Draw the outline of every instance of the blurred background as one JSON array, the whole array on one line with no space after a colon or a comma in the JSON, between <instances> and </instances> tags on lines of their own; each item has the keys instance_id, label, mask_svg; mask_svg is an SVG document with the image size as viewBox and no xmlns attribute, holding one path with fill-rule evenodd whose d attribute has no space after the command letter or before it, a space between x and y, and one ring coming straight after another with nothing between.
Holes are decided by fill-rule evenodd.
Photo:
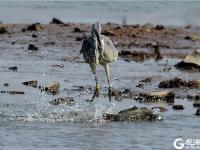
<instances>
[{"instance_id":1,"label":"blurred background","mask_svg":"<svg viewBox=\"0 0 200 150\"><path fill-rule=\"evenodd\" d=\"M32 22L49 23L52 17L56 17L66 22L85 23L91 23L98 20L103 23L108 22L113 22L121 24L143 24L147 23L179 26L191 24L195 26L200 25L200 1L140 1L100 1L102 0L94 1L26 1L22 0L10 1L0 0L0 21L4 23L34 23Z\"/></svg>"}]
</instances>

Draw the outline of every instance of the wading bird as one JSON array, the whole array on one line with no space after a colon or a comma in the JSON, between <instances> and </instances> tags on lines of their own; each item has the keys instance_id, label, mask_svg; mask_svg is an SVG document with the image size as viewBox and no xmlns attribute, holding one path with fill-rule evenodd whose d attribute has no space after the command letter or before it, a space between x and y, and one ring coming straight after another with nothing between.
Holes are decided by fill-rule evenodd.
<instances>
[{"instance_id":1,"label":"wading bird","mask_svg":"<svg viewBox=\"0 0 200 150\"><path fill-rule=\"evenodd\" d=\"M93 75L94 73L96 84L96 88L93 96L91 101L93 101L95 97L98 97L100 89L99 80L96 74L96 65L99 64L103 66L105 70L108 82L109 87L108 88L109 101L111 101L111 93L112 87L110 81L109 68L108 64L117 60L118 56L118 52L115 46L110 38L106 36L101 34L101 26L99 22L93 24L91 30L91 35L89 36L85 36L82 43L82 47L80 51L80 53L82 53L85 60L90 65Z\"/></svg>"}]
</instances>

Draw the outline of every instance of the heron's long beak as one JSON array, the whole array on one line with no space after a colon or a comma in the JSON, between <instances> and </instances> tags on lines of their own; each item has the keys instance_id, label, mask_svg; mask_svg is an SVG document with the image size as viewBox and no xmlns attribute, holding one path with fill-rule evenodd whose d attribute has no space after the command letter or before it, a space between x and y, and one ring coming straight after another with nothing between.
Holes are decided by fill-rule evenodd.
<instances>
[{"instance_id":1,"label":"heron's long beak","mask_svg":"<svg viewBox=\"0 0 200 150\"><path fill-rule=\"evenodd\" d=\"M96 29L95 28L94 32L97 38L97 40L101 48L102 48L102 46L100 38L100 34L98 33Z\"/></svg>"}]
</instances>

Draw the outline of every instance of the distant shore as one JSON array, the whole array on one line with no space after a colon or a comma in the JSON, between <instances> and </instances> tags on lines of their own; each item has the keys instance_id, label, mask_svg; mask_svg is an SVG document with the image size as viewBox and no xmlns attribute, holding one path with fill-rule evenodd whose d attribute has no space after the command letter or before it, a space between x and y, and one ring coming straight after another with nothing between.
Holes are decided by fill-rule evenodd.
<instances>
[{"instance_id":1,"label":"distant shore","mask_svg":"<svg viewBox=\"0 0 200 150\"><path fill-rule=\"evenodd\" d=\"M194 27L190 25L187 26L177 27L158 25L147 24L143 25L135 24L137 25L121 25L113 23L103 24L103 30L102 34L109 36L114 42L120 51L124 50L127 51L137 51L152 54L155 45L157 45L165 56L173 57L182 58L190 51L194 50L200 47L200 27ZM70 54L78 54L81 46L81 42L83 38L83 33L90 34L91 24L87 24L65 23L55 17L49 24L42 24L38 23L30 24L0 24L0 41L12 45L17 45L22 47L27 48L29 44L33 44L40 48L51 47L55 47L59 49L67 49Z\"/></svg>"}]
</instances>

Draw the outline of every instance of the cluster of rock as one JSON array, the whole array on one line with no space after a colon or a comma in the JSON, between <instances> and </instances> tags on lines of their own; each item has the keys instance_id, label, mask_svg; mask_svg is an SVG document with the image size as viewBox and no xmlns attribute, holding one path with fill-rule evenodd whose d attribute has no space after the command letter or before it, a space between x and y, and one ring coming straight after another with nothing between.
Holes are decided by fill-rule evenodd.
<instances>
[{"instance_id":1,"label":"cluster of rock","mask_svg":"<svg viewBox=\"0 0 200 150\"><path fill-rule=\"evenodd\" d=\"M116 114L112 114L104 113L102 117L103 117L104 120L111 121L151 121L160 120L161 118L160 116L152 111L145 107L137 108L138 107L135 107L131 108L122 110Z\"/></svg>"},{"instance_id":2,"label":"cluster of rock","mask_svg":"<svg viewBox=\"0 0 200 150\"><path fill-rule=\"evenodd\" d=\"M200 72L200 49L195 50L193 53L192 53L186 56L182 61L175 65L176 68L183 70L195 70Z\"/></svg>"},{"instance_id":3,"label":"cluster of rock","mask_svg":"<svg viewBox=\"0 0 200 150\"><path fill-rule=\"evenodd\" d=\"M122 90L112 90L112 96L117 100L122 100L128 98L136 100L141 103L150 103L165 102L172 105L173 110L183 110L185 107L182 105L173 104L174 103L175 95L174 91L165 90L149 92L144 92L137 94L126 88ZM163 54L161 52L160 48L170 48L169 46L161 43L156 43L152 42L153 40L141 44L135 40L125 43L124 41L117 43L119 47L120 46L129 48L134 47L153 49L153 51L149 52L122 50L118 55L126 60L142 61L147 60L154 57L156 61L163 58ZM109 36L120 38L126 35L130 39L134 39L138 38L142 39L144 37L139 37L143 34L146 35L152 31L161 32L167 28L161 25L153 26L155 27L150 26L146 29L145 26L135 25L131 26L127 25L122 26L118 25L112 25L111 23L106 25L108 28L104 29L102 34ZM160 117L152 111L147 108L142 108L132 107L134 108L126 109L121 111L116 114L103 114L103 119L111 121L137 121L156 120ZM198 49L185 57L182 61L174 66L179 69L200 71L200 49ZM196 80L188 81L178 78L174 78L172 79L160 82L158 86L160 88L177 88L181 87L198 88L200 87L200 80ZM38 82L35 80L27 81L22 83L23 85L30 86L36 88L38 87L43 91L49 94L55 95L59 93L60 85L58 82L53 82L45 86L38 86ZM31 32L33 38L37 38L40 32L45 31L45 26L39 23L35 23L30 25L25 26L22 30L24 32ZM74 104L74 99L71 97L60 97L49 102L49 104L54 105L70 105ZM74 25L71 32L76 35L81 34L87 30L87 28L83 28L79 25ZM196 115L200 115L200 109L199 111L200 103L199 97L197 94L194 98L193 106L197 108ZM51 24L54 24L56 26L67 26L69 25L56 18L52 18ZM80 59L79 56L65 56L60 59L62 61L76 61ZM5 34L9 33L10 29L6 26L0 26L0 34ZM24 94L24 91L1 91L1 93L14 94ZM40 49L33 44L29 44L27 49L31 51L37 51ZM187 40L199 40L197 36L188 36L184 38ZM18 70L17 66L13 66L8 69L14 72ZM55 44L54 40L43 44L46 46ZM62 68L64 67L63 63L58 65L52 65L53 67ZM75 37L75 40L80 42L84 37ZM141 81L142 83L151 82L151 78ZM85 87L79 87L78 89L79 91L86 90ZM166 109L159 107L159 111L166 111ZM10 86L6 82L4 85L5 87ZM139 87L143 85L140 83L138 86ZM93 88L87 88L91 91ZM138 31L133 29L137 29L138 27ZM153 109L158 109L154 107ZM142 34L137 33L141 32Z\"/></svg>"},{"instance_id":4,"label":"cluster of rock","mask_svg":"<svg viewBox=\"0 0 200 150\"><path fill-rule=\"evenodd\" d=\"M185 80L175 77L175 78L168 80L160 82L158 86L160 88L172 88L187 87L191 87L189 88L194 87L199 88L200 86L200 80L193 80L189 81Z\"/></svg>"},{"instance_id":5,"label":"cluster of rock","mask_svg":"<svg viewBox=\"0 0 200 150\"><path fill-rule=\"evenodd\" d=\"M53 82L43 87L39 86L41 87L39 87L41 91L45 91L48 95L49 94L55 95L59 93L60 86L59 82L53 81Z\"/></svg>"},{"instance_id":6,"label":"cluster of rock","mask_svg":"<svg viewBox=\"0 0 200 150\"><path fill-rule=\"evenodd\" d=\"M42 24L38 23L34 23L34 24L29 25L21 30L23 31L21 32L32 31L43 31L44 30L44 26Z\"/></svg>"},{"instance_id":7,"label":"cluster of rock","mask_svg":"<svg viewBox=\"0 0 200 150\"><path fill-rule=\"evenodd\" d=\"M134 98L138 101L144 103L160 102L173 103L174 103L175 93L171 91L153 91L155 92L144 93L140 93L138 97Z\"/></svg>"},{"instance_id":8,"label":"cluster of rock","mask_svg":"<svg viewBox=\"0 0 200 150\"><path fill-rule=\"evenodd\" d=\"M5 26L0 26L0 34L2 34L9 33L7 27Z\"/></svg>"},{"instance_id":9,"label":"cluster of rock","mask_svg":"<svg viewBox=\"0 0 200 150\"><path fill-rule=\"evenodd\" d=\"M49 101L49 104L56 105L74 105L75 103L74 98L72 97L62 97L60 98L59 98Z\"/></svg>"}]
</instances>

